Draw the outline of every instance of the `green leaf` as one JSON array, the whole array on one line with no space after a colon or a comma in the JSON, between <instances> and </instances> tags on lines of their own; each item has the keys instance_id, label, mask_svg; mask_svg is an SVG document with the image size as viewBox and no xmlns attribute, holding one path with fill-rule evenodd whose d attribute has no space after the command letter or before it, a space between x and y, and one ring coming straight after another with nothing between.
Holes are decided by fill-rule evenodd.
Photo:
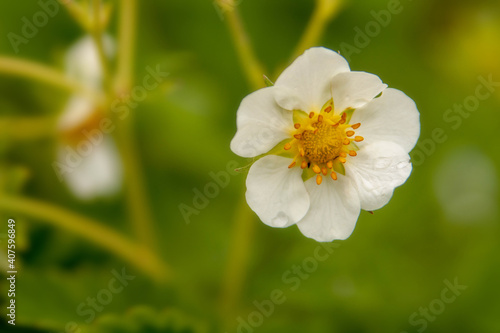
<instances>
[{"instance_id":1,"label":"green leaf","mask_svg":"<svg viewBox=\"0 0 500 333\"><path fill-rule=\"evenodd\" d=\"M342 163L337 159L336 158L333 162L333 167L334 171L343 175L345 175L345 171L344 164Z\"/></svg>"},{"instance_id":2,"label":"green leaf","mask_svg":"<svg viewBox=\"0 0 500 333\"><path fill-rule=\"evenodd\" d=\"M88 326L82 327L82 333L204 333L208 332L208 325L203 322L188 316L175 309L167 309L163 311L159 311L147 306L138 306L129 310L122 314L108 314L98 318L95 322Z\"/></svg>"},{"instance_id":3,"label":"green leaf","mask_svg":"<svg viewBox=\"0 0 500 333\"><path fill-rule=\"evenodd\" d=\"M265 75L263 75L264 81L267 87L275 86L274 85L274 83Z\"/></svg>"},{"instance_id":4,"label":"green leaf","mask_svg":"<svg viewBox=\"0 0 500 333\"><path fill-rule=\"evenodd\" d=\"M350 121L353 114L355 110L356 109L349 108L345 110L341 113L341 115L345 113L346 115L346 122L348 125Z\"/></svg>"},{"instance_id":5,"label":"green leaf","mask_svg":"<svg viewBox=\"0 0 500 333\"><path fill-rule=\"evenodd\" d=\"M315 176L316 176L316 174L312 169L308 167L309 168L305 168L302 174L302 180L305 182Z\"/></svg>"}]
</instances>

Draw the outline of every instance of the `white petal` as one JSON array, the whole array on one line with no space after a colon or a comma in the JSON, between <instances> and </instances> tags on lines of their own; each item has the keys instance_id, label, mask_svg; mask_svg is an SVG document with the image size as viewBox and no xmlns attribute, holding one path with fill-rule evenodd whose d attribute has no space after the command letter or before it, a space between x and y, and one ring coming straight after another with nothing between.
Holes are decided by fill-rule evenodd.
<instances>
[{"instance_id":1,"label":"white petal","mask_svg":"<svg viewBox=\"0 0 500 333\"><path fill-rule=\"evenodd\" d=\"M314 177L305 182L306 188L310 195L311 204L307 214L297 225L302 233L306 236L321 242L329 242L338 239L342 240L348 238L354 229L358 217L360 212L360 204L357 192L348 178L338 174L338 180L334 181L330 178L324 179L321 185L317 185Z\"/></svg>"},{"instance_id":2,"label":"white petal","mask_svg":"<svg viewBox=\"0 0 500 333\"><path fill-rule=\"evenodd\" d=\"M337 53L331 50L321 47L316 47L308 50L300 56L286 69L283 72L276 81L275 86L277 90L276 100L282 107L288 110L317 111L331 98L331 82L333 77L339 73L350 71L347 61Z\"/></svg>"},{"instance_id":3,"label":"white petal","mask_svg":"<svg viewBox=\"0 0 500 333\"><path fill-rule=\"evenodd\" d=\"M309 197L301 177L302 169L296 167L289 169L288 166L293 160L286 158L274 155L269 155L260 159L251 166L246 182L247 187L246 198L248 203L251 208L265 224L274 227L287 227L299 221L306 213L310 205Z\"/></svg>"},{"instance_id":4,"label":"white petal","mask_svg":"<svg viewBox=\"0 0 500 333\"><path fill-rule=\"evenodd\" d=\"M91 36L87 35L74 43L66 53L65 66L66 73L69 77L89 86L97 89L101 86L102 74L101 64L96 44ZM114 41L109 35L103 35L103 47L107 56L111 58L115 53Z\"/></svg>"},{"instance_id":5,"label":"white petal","mask_svg":"<svg viewBox=\"0 0 500 333\"><path fill-rule=\"evenodd\" d=\"M258 90L244 98L237 112L237 132L231 143L231 150L238 155L245 157L254 157L267 152L283 140L291 137L291 131L293 128L293 115L290 111L284 110L277 105L273 96L273 87L269 87Z\"/></svg>"},{"instance_id":6,"label":"white petal","mask_svg":"<svg viewBox=\"0 0 500 333\"><path fill-rule=\"evenodd\" d=\"M361 202L361 208L369 211L378 209L387 204L392 196L395 187L402 185L407 179L411 173L412 167L409 156L401 146L391 142L379 142L362 146L356 157L349 158L345 166L347 175L358 190L358 194Z\"/></svg>"},{"instance_id":7,"label":"white petal","mask_svg":"<svg viewBox=\"0 0 500 333\"><path fill-rule=\"evenodd\" d=\"M91 117L96 108L94 102L85 96L75 95L71 96L58 120L58 128L63 131L71 129L81 125L83 123L90 117Z\"/></svg>"},{"instance_id":8,"label":"white petal","mask_svg":"<svg viewBox=\"0 0 500 333\"><path fill-rule=\"evenodd\" d=\"M365 143L373 143L377 141L390 141L398 144L404 148L408 153L415 145L419 136L420 128L419 113L413 100L399 90L388 88L383 91L381 96L371 101L363 107L356 110L353 114L350 123L361 123L361 127L356 130L356 135L362 135L365 139Z\"/></svg>"},{"instance_id":9,"label":"white petal","mask_svg":"<svg viewBox=\"0 0 500 333\"><path fill-rule=\"evenodd\" d=\"M378 76L364 72L346 72L337 74L332 81L331 93L334 102L334 106L336 113L340 113L349 107L353 108L357 108L361 107L370 101L388 86L382 82Z\"/></svg>"},{"instance_id":10,"label":"white petal","mask_svg":"<svg viewBox=\"0 0 500 333\"><path fill-rule=\"evenodd\" d=\"M122 166L117 149L113 141L109 138L105 138L100 142L95 142L87 141L89 149L88 153L69 146L59 147L58 158L59 164L67 166L59 172L63 179L75 196L83 200L88 200L100 197L110 196L118 192L121 186L123 173Z\"/></svg>"}]
</instances>

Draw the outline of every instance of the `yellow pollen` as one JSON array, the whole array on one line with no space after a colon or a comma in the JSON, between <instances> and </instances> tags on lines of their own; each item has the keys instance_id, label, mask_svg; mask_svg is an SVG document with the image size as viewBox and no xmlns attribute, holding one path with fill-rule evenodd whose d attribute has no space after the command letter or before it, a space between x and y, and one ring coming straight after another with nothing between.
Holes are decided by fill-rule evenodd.
<instances>
[{"instance_id":1,"label":"yellow pollen","mask_svg":"<svg viewBox=\"0 0 500 333\"><path fill-rule=\"evenodd\" d=\"M340 154L342 147L342 138L341 133L338 129L331 126L325 122L322 122L311 125L317 128L313 131L307 130L302 133L302 147L305 152L305 157L318 164L322 164L334 159Z\"/></svg>"},{"instance_id":2,"label":"yellow pollen","mask_svg":"<svg viewBox=\"0 0 500 333\"><path fill-rule=\"evenodd\" d=\"M329 172L332 180L334 181L338 180L338 171L343 170L344 166L342 164L346 163L348 158L357 156L356 147L355 142L360 142L364 140L363 136L356 135L355 130L361 126L361 123L350 124L347 120L349 112L344 112L340 114L334 111L333 103L330 100L321 111L310 111L297 118L297 122L293 124L294 129L288 142L284 144L283 148L287 151L292 150L288 153L283 154L287 156L293 152L293 161L289 164L288 168L292 168L299 165L302 170L304 179L309 179L310 176L315 175L317 186L323 182L323 177L328 177Z\"/></svg>"}]
</instances>

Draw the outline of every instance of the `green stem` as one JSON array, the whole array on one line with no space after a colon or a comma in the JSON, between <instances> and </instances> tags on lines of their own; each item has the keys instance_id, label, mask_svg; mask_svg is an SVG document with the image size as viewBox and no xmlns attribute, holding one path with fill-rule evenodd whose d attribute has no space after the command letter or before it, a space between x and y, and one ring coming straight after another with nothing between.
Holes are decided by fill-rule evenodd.
<instances>
[{"instance_id":1,"label":"green stem","mask_svg":"<svg viewBox=\"0 0 500 333\"><path fill-rule=\"evenodd\" d=\"M56 227L64 229L88 240L106 249L130 263L143 271L159 282L163 282L170 278L171 274L170 270L162 260L146 247L135 243L99 222L64 209L50 204L32 199L20 197L10 197L2 196L0 199L0 209L8 212L21 214L31 217L36 221L43 221Z\"/></svg>"},{"instance_id":2,"label":"green stem","mask_svg":"<svg viewBox=\"0 0 500 333\"><path fill-rule=\"evenodd\" d=\"M124 93L128 93L132 87L133 75L136 38L136 17L137 5L136 0L122 0L120 8L119 28L118 53L117 71L115 84L118 97Z\"/></svg>"},{"instance_id":3,"label":"green stem","mask_svg":"<svg viewBox=\"0 0 500 333\"><path fill-rule=\"evenodd\" d=\"M9 138L6 140L26 140L37 139L43 137L49 137L55 135L55 130L57 119L46 117L2 117L0 120L0 137Z\"/></svg>"},{"instance_id":4,"label":"green stem","mask_svg":"<svg viewBox=\"0 0 500 333\"><path fill-rule=\"evenodd\" d=\"M143 244L147 244L154 248L157 247L157 241L155 235L153 218L151 209L148 203L145 182L143 178L144 173L140 164L141 159L138 150L133 125L134 113L132 109L127 118L123 120L122 126L118 134L119 143L124 161L126 182L126 194L132 222L134 230ZM130 93L134 79L133 78L135 42L136 34L136 17L137 7L136 0L123 0L120 11L119 44L118 61L116 79L116 92L117 96Z\"/></svg>"},{"instance_id":5,"label":"green stem","mask_svg":"<svg viewBox=\"0 0 500 333\"><path fill-rule=\"evenodd\" d=\"M76 81L69 78L59 71L44 65L35 62L8 57L0 56L0 73L28 78L60 88L72 92L83 94L100 103L103 97L101 93L94 90Z\"/></svg>"},{"instance_id":6,"label":"green stem","mask_svg":"<svg viewBox=\"0 0 500 333\"><path fill-rule=\"evenodd\" d=\"M306 50L314 46L317 46L327 26L339 12L342 6L343 0L316 0L316 5L306 28L291 57L289 62L292 62ZM280 66L275 73L275 77L279 75L283 70L285 66Z\"/></svg>"},{"instance_id":7,"label":"green stem","mask_svg":"<svg viewBox=\"0 0 500 333\"><path fill-rule=\"evenodd\" d=\"M110 76L109 63L104 49L103 40L103 34L101 24L101 0L93 0L92 6L93 8L93 21L92 34L91 34L97 49L103 75L103 85L106 92L111 93L111 80Z\"/></svg>"},{"instance_id":8,"label":"green stem","mask_svg":"<svg viewBox=\"0 0 500 333\"><path fill-rule=\"evenodd\" d=\"M77 2L73 0L66 0L64 1L60 1L61 4L66 8L68 12L73 18L81 27L84 31L91 31L92 29L92 25L86 12L82 5Z\"/></svg>"},{"instance_id":9,"label":"green stem","mask_svg":"<svg viewBox=\"0 0 500 333\"><path fill-rule=\"evenodd\" d=\"M263 76L265 74L265 70L257 58L254 51L249 38L245 30L240 16L235 4L230 8L225 11L226 20L234 43L244 72L251 87L255 90L265 87ZM229 6L226 4L220 4L220 6Z\"/></svg>"},{"instance_id":10,"label":"green stem","mask_svg":"<svg viewBox=\"0 0 500 333\"><path fill-rule=\"evenodd\" d=\"M231 242L227 267L224 278L224 289L222 295L222 315L224 323L224 328L226 331L231 330L236 318L240 300L247 273L248 266L255 228L255 221L254 214L248 206L244 194L239 198L237 208L235 212L234 221L234 225L231 238Z\"/></svg>"}]
</instances>

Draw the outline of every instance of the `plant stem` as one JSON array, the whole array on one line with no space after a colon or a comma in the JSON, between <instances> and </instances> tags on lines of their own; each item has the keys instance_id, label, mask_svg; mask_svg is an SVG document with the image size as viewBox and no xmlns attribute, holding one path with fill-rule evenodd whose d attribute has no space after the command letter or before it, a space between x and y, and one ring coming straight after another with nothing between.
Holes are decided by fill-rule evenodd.
<instances>
[{"instance_id":1,"label":"plant stem","mask_svg":"<svg viewBox=\"0 0 500 333\"><path fill-rule=\"evenodd\" d=\"M86 12L79 3L73 0L67 0L59 2L66 8L68 12L73 18L81 27L83 30L87 31L91 31L92 29L92 25L90 21Z\"/></svg>"},{"instance_id":2,"label":"plant stem","mask_svg":"<svg viewBox=\"0 0 500 333\"><path fill-rule=\"evenodd\" d=\"M254 51L249 38L245 30L240 16L235 4L233 4L231 8L225 10L225 14L228 26L239 57L242 68L252 89L256 90L265 86L263 76L265 74L265 70L257 58Z\"/></svg>"},{"instance_id":3,"label":"plant stem","mask_svg":"<svg viewBox=\"0 0 500 333\"><path fill-rule=\"evenodd\" d=\"M248 263L250 256L250 252L254 234L255 224L254 214L248 206L244 195L242 195L238 201L238 206L235 213L234 220L234 225L231 240L229 255L227 262L227 268L224 278L224 288L222 296L222 315L224 319L224 328L226 331L231 330L237 315L238 305L244 285L248 267Z\"/></svg>"},{"instance_id":4,"label":"plant stem","mask_svg":"<svg viewBox=\"0 0 500 333\"><path fill-rule=\"evenodd\" d=\"M44 65L35 62L8 57L0 56L0 73L28 78L44 83L72 92L83 94L97 102L100 103L103 98L102 94L76 81L69 78L59 71Z\"/></svg>"},{"instance_id":5,"label":"plant stem","mask_svg":"<svg viewBox=\"0 0 500 333\"><path fill-rule=\"evenodd\" d=\"M34 221L43 221L56 227L61 228L76 234L106 249L130 263L143 271L159 282L163 282L170 278L171 274L170 270L162 260L146 247L135 243L99 222L53 205L32 199L20 197L10 197L2 196L0 199L0 209L5 211L18 213L34 218Z\"/></svg>"},{"instance_id":6,"label":"plant stem","mask_svg":"<svg viewBox=\"0 0 500 333\"><path fill-rule=\"evenodd\" d=\"M342 2L341 0L316 0L316 6L308 24L297 46L292 55L291 60L293 60L302 54L306 50L311 47L316 46L324 32L328 24L340 10Z\"/></svg>"},{"instance_id":7,"label":"plant stem","mask_svg":"<svg viewBox=\"0 0 500 333\"><path fill-rule=\"evenodd\" d=\"M107 57L105 51L103 43L103 33L101 25L101 0L93 0L92 6L93 8L93 21L92 32L91 34L97 49L103 75L103 85L105 90L108 94L112 92L110 73L109 65Z\"/></svg>"},{"instance_id":8,"label":"plant stem","mask_svg":"<svg viewBox=\"0 0 500 333\"><path fill-rule=\"evenodd\" d=\"M57 120L56 118L42 117L0 117L0 131L1 135L8 139L6 140L26 140L37 139L37 138L54 136Z\"/></svg>"},{"instance_id":9,"label":"plant stem","mask_svg":"<svg viewBox=\"0 0 500 333\"><path fill-rule=\"evenodd\" d=\"M133 124L134 114L132 109L127 118L124 119L120 130L117 135L121 149L125 169L126 187L126 193L131 221L135 232L143 244L147 244L153 248L157 248L157 242L154 230L154 221L152 215L151 209L148 203L145 182L143 178L144 173L141 166L141 160L136 143ZM136 0L122 0L120 10L119 46L117 72L115 80L117 96L129 95L133 82L134 61L136 30L136 17L137 7Z\"/></svg>"},{"instance_id":10,"label":"plant stem","mask_svg":"<svg viewBox=\"0 0 500 333\"><path fill-rule=\"evenodd\" d=\"M306 28L291 57L289 63L293 62L297 57L304 53L304 51L314 46L317 46L327 26L339 12L342 6L343 0L316 0L316 4L314 10ZM276 73L275 71L274 80L281 73L288 64L278 67Z\"/></svg>"},{"instance_id":11,"label":"plant stem","mask_svg":"<svg viewBox=\"0 0 500 333\"><path fill-rule=\"evenodd\" d=\"M116 88L118 96L129 92L132 87L133 77L136 36L136 17L137 5L136 0L122 0L120 8L119 27L118 53L117 72L115 80Z\"/></svg>"}]
</instances>

